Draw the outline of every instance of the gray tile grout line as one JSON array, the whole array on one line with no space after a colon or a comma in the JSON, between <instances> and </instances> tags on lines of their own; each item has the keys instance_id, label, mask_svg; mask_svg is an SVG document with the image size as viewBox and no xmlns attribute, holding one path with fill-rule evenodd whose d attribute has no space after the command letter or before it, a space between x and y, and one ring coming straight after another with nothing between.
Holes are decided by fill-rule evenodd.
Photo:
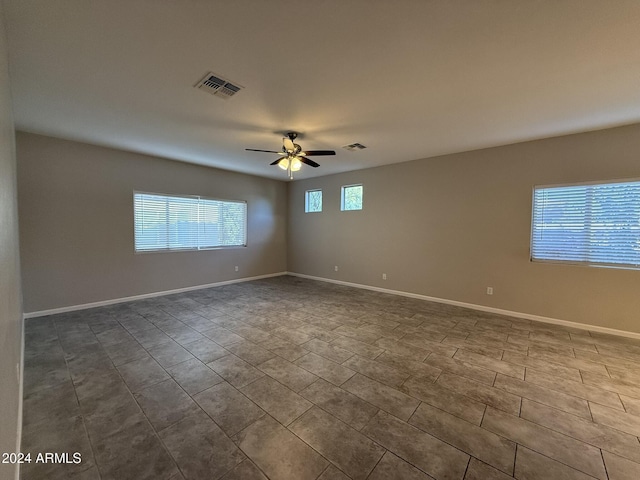
<instances>
[{"instance_id":1,"label":"gray tile grout line","mask_svg":"<svg viewBox=\"0 0 640 480\"><path fill-rule=\"evenodd\" d=\"M150 426L159 442L161 444L168 455L172 460L180 474L184 476L182 470L178 464L160 436L159 432L149 419L147 415L142 407L139 403L135 395L130 389L128 384L122 376L118 368L114 365L114 369L122 379L123 383L138 406L141 412L144 416L149 426ZM167 375L169 375L169 379L164 379L144 387L145 389L159 384L170 379L174 381L178 386L190 399L193 403L217 425L217 424L197 402L193 398L189 393L184 390L184 389L166 369L167 368L171 368L171 366L165 367L157 362L154 356L149 352L147 348L142 345L138 342L142 348L146 351L150 358L151 358L164 370ZM162 431L178 423L184 419L181 419L167 426L159 431ZM152 321L148 320L142 315L145 319L151 323L157 328L162 331L166 334L161 328L156 326ZM132 333L118 321L117 321L120 326L126 330L130 334ZM201 362L205 367L209 368L208 365L198 359L194 356L197 360ZM135 359L122 365L135 362L141 359ZM184 348L181 344L172 339L177 344ZM231 442L231 440L222 429L220 430L228 437ZM157 345L152 348L159 347ZM134 340L138 341L137 340L134 336ZM184 362L191 360L192 359L186 360ZM177 320L182 321L175 317ZM221 427L218 425L219 429ZM179 364L175 364L174 366Z\"/></svg>"},{"instance_id":2,"label":"gray tile grout line","mask_svg":"<svg viewBox=\"0 0 640 480\"><path fill-rule=\"evenodd\" d=\"M321 457L326 459L330 463L328 464L333 465L333 463L329 460L327 459L310 445L301 438L296 435L295 432L291 431L288 427L289 426L284 425L267 412L264 413L272 418L279 424L288 431L292 433L298 438L302 441L308 446L318 453ZM335 417L332 413L327 411L320 406L312 402L309 403L311 403L318 408L319 408L324 411L329 415L336 419L338 421L346 425L347 427L352 429L357 432L362 434L361 431L364 427L365 429L366 425L362 427L362 429L358 430L346 423L337 417ZM288 424L291 425L302 416L310 410L308 408L306 411L302 413L295 419L291 422ZM394 416L394 418L398 418L397 417L389 412L387 412L383 409L374 405L373 405L374 407L379 409L390 415ZM244 430L252 425L259 420L259 419L247 426L242 430L235 435L237 435ZM291 389L285 385L284 384L280 384L282 385L286 388L290 390L294 393L298 395L299 395L299 392L296 392ZM370 403L356 395L360 400L365 401L365 402L370 404ZM267 376L268 376L279 383L278 380L272 377L267 374ZM414 409L414 413L416 411L421 402L419 401L418 406ZM375 443L378 444L377 442L369 437L366 438L368 438ZM237 389L235 390L237 390L242 394L246 396L241 390ZM386 452L388 450L381 445L380 444L381 448L385 449ZM374 381L378 381L377 380L367 377ZM247 398L255 404L251 399L247 397ZM318 380L316 378L313 383L314 383ZM412 464L415 468L419 468L418 467ZM455 447L452 445L451 445L452 447L457 449L457 447ZM405 459L403 459L409 463L411 463ZM350 392L349 392L346 393L351 393L353 396L354 394ZM256 368L259 368L259 366L256 366ZM259 380L260 379L256 379L255 381ZM366 375L361 374L361 375L366 376ZM230 385L234 388L236 388L232 386L234 385ZM383 351L387 351L385 350L383 349ZM301 398L305 398L305 399L307 398L303 397ZM404 420L398 419L402 421ZM289 362L292 363L293 365L293 362ZM309 401L308 398L307 401ZM261 410L265 411L262 409L261 409ZM407 422L405 422L405 423L409 423ZM426 432L425 432L425 433L429 434ZM261 362L264 363L266 362ZM389 387L392 388L394 387ZM259 405L258 407L260 408ZM462 452L465 453L467 452ZM372 361L374 361L373 359ZM301 366L300 368L302 368ZM311 371L310 373L312 373ZM359 373L358 371L357 373ZM319 376L318 378L320 378ZM331 383L330 381L329 383ZM384 383L383 385L385 385ZM305 388L307 388L306 386ZM401 393L403 393L402 391ZM444 443L446 443L445 441ZM413 416L413 413L412 414ZM384 457L384 454L383 455Z\"/></svg>"},{"instance_id":3,"label":"gray tile grout line","mask_svg":"<svg viewBox=\"0 0 640 480\"><path fill-rule=\"evenodd\" d=\"M605 474L607 477L608 480L610 478L606 463L604 458L604 454L602 450L603 449L600 449L600 453L605 471Z\"/></svg>"},{"instance_id":4,"label":"gray tile grout line","mask_svg":"<svg viewBox=\"0 0 640 480\"><path fill-rule=\"evenodd\" d=\"M245 427L235 434L234 436L240 435L244 431L252 426L261 419L267 416L274 420L278 425L297 438L322 458L328 462L327 469L331 465L335 466L332 462L313 447L306 442L287 427L280 422L274 417L265 411L265 415L261 416L261 417ZM237 444L237 448L243 451L247 458L250 458L246 452ZM325 471L323 470L316 478L318 478ZM311 409L309 409L297 418L299 418L305 413ZM269 477L265 472L265 476Z\"/></svg>"},{"instance_id":5,"label":"gray tile grout line","mask_svg":"<svg viewBox=\"0 0 640 480\"><path fill-rule=\"evenodd\" d=\"M361 375L365 376L365 377L370 378L372 380L377 382L379 382L377 379L375 379L368 376L359 372L358 373L360 373ZM520 398L520 411L522 406L522 397ZM389 387L397 390L397 388L389 385L386 386L389 386ZM381 353L378 356L385 352L384 351L388 351L383 349L383 352ZM285 388L289 388L286 385L283 385ZM556 408L552 406L548 406L552 408ZM295 366L295 363L290 361L290 363L294 363ZM532 401L535 401L535 400L528 399ZM330 359L326 359L330 361L332 361ZM390 412L386 412L390 414L392 414ZM405 393L406 394L406 393L401 391L401 393ZM298 394L298 392L293 392L295 393ZM494 383L495 383L495 378L494 378ZM204 365L209 366L207 364ZM304 367L300 367L304 369ZM386 385L384 383L381 384ZM486 408L485 408L485 412L486 412ZM570 413L570 412L566 412L566 413ZM483 414L483 418L484 418L484 414ZM456 416L457 418L461 418ZM372 360L372 361L375 361L375 360ZM310 373L313 373L313 372L310 372ZM420 400L420 399L417 399L417 400ZM379 408L379 407L376 407L376 408ZM331 383L330 381L329 383ZM415 398L414 396L413 398ZM374 407L376 406L374 405ZM384 409L382 409L384 411ZM464 420L463 418L462 420ZM350 338L350 337L347 337ZM376 356L377 359L377 356ZM323 357L326 358L326 357ZM264 363L264 362L261 362ZM257 366L254 366L257 367ZM253 383L253 382L250 382ZM581 417L578 417L581 418ZM415 410L414 411L415 412ZM224 348L224 347L223 348ZM500 390L500 389L499 389Z\"/></svg>"},{"instance_id":6,"label":"gray tile grout line","mask_svg":"<svg viewBox=\"0 0 640 480\"><path fill-rule=\"evenodd\" d=\"M518 416L520 416L522 404L522 398L524 397L520 397L520 405L519 412ZM575 440L591 445L588 443L574 437L572 437L569 435L566 436L568 436L574 439ZM566 435L562 432L559 432L555 431L558 433L563 434L561 435ZM487 407L485 404L485 414L486 412ZM548 406L548 407L553 408L555 409L556 408L552 406ZM563 412L565 413L572 414L569 412ZM583 417L575 416L578 418L582 418ZM531 401L536 401L534 400L528 399ZM594 445L591 446L593 446L597 448L599 448ZM483 420L484 418L484 412L483 414ZM536 402L537 403L539 403L540 402ZM569 467L572 468L574 467ZM437 408L436 406L435 408ZM561 409L560 411L562 411ZM387 413L389 413L388 411ZM457 418L459 418L458 416ZM463 418L462 420L464 420ZM533 451L535 451L534 449ZM538 451L537 453L539 453ZM562 463L561 461L560 463Z\"/></svg>"},{"instance_id":7,"label":"gray tile grout line","mask_svg":"<svg viewBox=\"0 0 640 480\"><path fill-rule=\"evenodd\" d=\"M514 443L530 450L538 454L562 464L572 469L580 472L593 478L593 476L566 463L557 459L552 458L545 454L536 450L530 446L526 446L508 438L498 434L494 432L491 432ZM531 423L540 427L546 430L565 436L574 440L602 451L600 448L594 445L590 444L566 434L554 430L548 427L536 423L526 419L520 419L522 420ZM519 419L521 417L513 417Z\"/></svg>"},{"instance_id":8,"label":"gray tile grout line","mask_svg":"<svg viewBox=\"0 0 640 480\"><path fill-rule=\"evenodd\" d=\"M243 455L245 456L245 460L244 460L233 467L223 474L222 476L226 475L240 464L247 459L251 460L251 458L243 451L239 447L219 424L209 414L193 397L193 396L188 393L174 378L166 369L166 368L161 365L160 366L178 386L189 398L197 407L200 411L206 415L220 430L226 438L238 448L238 450L242 451ZM152 424L151 426L155 433L158 439L165 449L176 465L181 474L184 476L182 470L175 460L173 456L166 446L164 442L160 436L158 430L157 432L155 428ZM235 387L225 380L223 378L223 382L228 384L232 388L233 388L241 394L245 396L248 400L255 404L252 400L247 397L239 389ZM160 431L163 431L168 428L182 421L188 417L183 417L183 418L164 428ZM218 374L205 363L198 359L197 360L199 361L206 367L213 371L214 373ZM265 472L262 471L259 466L252 461L252 462L256 467L260 471L266 476L268 477ZM263 414L261 417L253 422L245 428L253 424L261 418L265 416ZM267 415L269 414L261 408L257 405L255 405ZM145 416L144 409L140 406L142 412ZM203 390L203 391L208 390L208 388ZM222 348L226 348L220 345ZM229 354L233 354L230 351ZM209 387L210 389L214 387ZM234 436L238 434L236 433ZM183 363L185 362L180 362ZM160 383L162 382L157 382Z\"/></svg>"},{"instance_id":9,"label":"gray tile grout line","mask_svg":"<svg viewBox=\"0 0 640 480\"><path fill-rule=\"evenodd\" d=\"M570 434L562 432L538 423L534 421L520 417L518 417L527 421L550 430L568 437L590 446L603 450L602 448L594 444L581 439L574 436ZM550 408L575 417L580 420L589 421L588 419L574 415L569 412L565 412L554 407L540 403L540 402L528 399L527 400L531 402L535 403L544 407ZM590 421L596 426L602 426L610 429L615 430L620 433L627 436L633 436L635 435L614 428L607 425L597 423L592 420ZM639 463L634 460L628 459L632 462ZM589 406L591 404L589 401ZM606 451L610 450L604 449Z\"/></svg>"},{"instance_id":10,"label":"gray tile grout line","mask_svg":"<svg viewBox=\"0 0 640 480\"><path fill-rule=\"evenodd\" d=\"M328 468L332 465L350 478L350 476L327 458L315 448L298 435L287 426L283 426L279 421L278 423L282 426L290 433L297 438L323 458L329 462ZM367 436L344 422L329 412L326 412L324 409L314 404L313 405L323 411L332 417L337 421L345 425L346 427L355 431L361 435ZM386 453L387 449L383 446L379 444L374 440L369 437L365 437L375 444L381 447ZM302 414L295 420L297 420L307 413L311 408ZM292 425L295 421L288 424ZM317 478L322 475L323 471ZM380 457L384 456L384 452ZM272 418L277 421L273 416Z\"/></svg>"},{"instance_id":11,"label":"gray tile grout line","mask_svg":"<svg viewBox=\"0 0 640 480\"><path fill-rule=\"evenodd\" d=\"M286 425L284 425L274 417L268 412L258 405L250 398L243 392L238 388L237 388L225 380L224 380L226 383L230 385L230 387L235 389L235 390L246 398L264 413L261 417L255 420L248 425L243 428L238 432L237 432L233 435L234 437L238 435L243 431L250 427L265 416L269 416L281 426L287 430L288 431L292 433L288 428ZM217 424L213 418L196 402L198 401L193 400L204 412L223 432L227 438L228 438L241 450L242 450L240 446L238 446L224 430L221 426ZM294 391L285 385L279 382L274 378L269 376L269 378L271 378L275 381L281 384L283 387L288 389L294 393L298 395L299 395L299 393ZM316 452L316 453L329 462L329 466L334 464L331 462L323 456L318 452ZM292 423L309 410L308 408L307 410L294 419L290 424ZM315 452L316 450L301 439L304 443L306 445L313 449ZM251 460L251 456L250 458L243 450L244 455ZM264 472L263 472L267 477L268 479L268 475ZM262 471L258 465L256 465L260 470L261 471ZM309 402L313 405L315 405L313 402ZM254 382L259 380L261 379L256 379ZM255 464L256 463L252 461L252 463L254 463ZM253 382L250 382L250 384L253 383ZM266 373L264 374L268 376ZM260 377L263 378L265 377Z\"/></svg>"},{"instance_id":12,"label":"gray tile grout line","mask_svg":"<svg viewBox=\"0 0 640 480\"><path fill-rule=\"evenodd\" d=\"M82 413L80 400L77 393L75 383L71 374L66 356L64 353L65 352L60 341L60 336L57 323L53 320L53 324L56 331L56 335L60 344L61 349L63 352L63 357L65 364L74 393L76 400L78 404L78 414L82 417L83 430L89 443L89 447L90 447L93 458L93 462L98 472L98 475L101 480L102 476L102 473L99 466L95 452L95 449L89 433L86 426L85 415Z\"/></svg>"},{"instance_id":13,"label":"gray tile grout line","mask_svg":"<svg viewBox=\"0 0 640 480\"><path fill-rule=\"evenodd\" d=\"M591 406L591 401L587 401L587 403L591 420L594 424L598 425L598 424L595 420L593 416L593 414ZM624 406L623 407L624 409Z\"/></svg>"},{"instance_id":14,"label":"gray tile grout line","mask_svg":"<svg viewBox=\"0 0 640 480\"><path fill-rule=\"evenodd\" d=\"M395 416L393 417L413 427L426 434L431 436L436 439L469 456L470 457L482 462L481 460L474 455L468 452L461 449L455 445L446 440L439 437L434 434L427 431L412 423L409 423L409 421L404 421ZM488 432L501 438L503 438L510 442L512 442L515 446L518 443L508 438L491 431L487 429L484 429ZM515 449L514 451L514 465L515 463ZM492 466L492 467L499 471L502 471L497 468ZM436 407L432 407L442 411L444 411ZM411 463L402 457L400 457L409 463ZM484 427L478 426L480 429ZM416 468L420 468L417 465ZM389 415L393 415L389 413Z\"/></svg>"},{"instance_id":15,"label":"gray tile grout line","mask_svg":"<svg viewBox=\"0 0 640 480\"><path fill-rule=\"evenodd\" d=\"M381 447L385 449L385 451L381 456L368 474L365 480L369 479L387 453L389 453L394 454L382 446Z\"/></svg>"},{"instance_id":16,"label":"gray tile grout line","mask_svg":"<svg viewBox=\"0 0 640 480\"><path fill-rule=\"evenodd\" d=\"M481 421L479 425L478 426L482 428L483 428L482 425L487 411L489 407L489 406L485 404L484 407Z\"/></svg>"},{"instance_id":17,"label":"gray tile grout line","mask_svg":"<svg viewBox=\"0 0 640 480\"><path fill-rule=\"evenodd\" d=\"M81 408L81 404L77 394L75 383L68 365L67 355L69 355L62 346L60 339L60 334L56 320L51 321L56 333L56 343L58 343L62 352L62 359L64 360L65 366L74 394L74 396L78 405L78 415L82 418L83 430L85 432L89 445L93 459L93 462L100 477L100 479L102 475L100 471L100 467L95 454L95 451L91 437L86 427L85 416L82 412ZM91 333L95 336L92 330ZM52 388L51 386L46 388Z\"/></svg>"},{"instance_id":18,"label":"gray tile grout line","mask_svg":"<svg viewBox=\"0 0 640 480\"><path fill-rule=\"evenodd\" d=\"M521 416L522 412L523 398L525 398L521 396L519 401L518 416L519 418L523 418Z\"/></svg>"},{"instance_id":19,"label":"gray tile grout line","mask_svg":"<svg viewBox=\"0 0 640 480\"><path fill-rule=\"evenodd\" d=\"M476 458L470 455L470 457L465 468L465 471L462 477L463 480L466 477L471 461L472 458ZM514 466L515 464L515 451L514 453Z\"/></svg>"},{"instance_id":20,"label":"gray tile grout line","mask_svg":"<svg viewBox=\"0 0 640 480\"><path fill-rule=\"evenodd\" d=\"M150 420L126 381L122 376L117 366L113 362L108 354L105 351L105 353L111 362L114 368L114 370L122 380L123 384L140 410L146 421L146 422L153 432L158 441L180 474L184 476L182 471L172 455L160 437L157 430ZM148 352L147 348L140 344L140 345L155 362L173 379L173 377L167 373L163 366L159 364L155 358ZM150 387L166 381L166 379L146 386L144 388ZM118 320L116 320L120 326L129 332ZM101 346L101 348L104 348L100 342L96 336L96 339ZM139 360L132 360L131 363Z\"/></svg>"},{"instance_id":21,"label":"gray tile grout line","mask_svg":"<svg viewBox=\"0 0 640 480\"><path fill-rule=\"evenodd\" d=\"M334 464L330 463L326 467L316 478L316 480L320 478L325 472L330 469L332 465Z\"/></svg>"}]
</instances>

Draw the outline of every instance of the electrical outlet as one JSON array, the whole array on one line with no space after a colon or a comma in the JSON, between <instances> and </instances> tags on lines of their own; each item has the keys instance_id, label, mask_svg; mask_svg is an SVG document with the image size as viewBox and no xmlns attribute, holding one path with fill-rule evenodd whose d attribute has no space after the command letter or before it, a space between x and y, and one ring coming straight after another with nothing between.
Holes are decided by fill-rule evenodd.
<instances>
[{"instance_id":1,"label":"electrical outlet","mask_svg":"<svg viewBox=\"0 0 640 480\"><path fill-rule=\"evenodd\" d=\"M239 267L237 266L235 266L235 272L238 272L239 271Z\"/></svg>"},{"instance_id":2,"label":"electrical outlet","mask_svg":"<svg viewBox=\"0 0 640 480\"><path fill-rule=\"evenodd\" d=\"M339 267L338 266L334 266L334 271L336 271L336 273L339 269Z\"/></svg>"},{"instance_id":3,"label":"electrical outlet","mask_svg":"<svg viewBox=\"0 0 640 480\"><path fill-rule=\"evenodd\" d=\"M387 274L385 273L382 274L382 279L385 280L387 280Z\"/></svg>"},{"instance_id":4,"label":"electrical outlet","mask_svg":"<svg viewBox=\"0 0 640 480\"><path fill-rule=\"evenodd\" d=\"M493 295L493 287L487 287L486 292L487 295Z\"/></svg>"}]
</instances>

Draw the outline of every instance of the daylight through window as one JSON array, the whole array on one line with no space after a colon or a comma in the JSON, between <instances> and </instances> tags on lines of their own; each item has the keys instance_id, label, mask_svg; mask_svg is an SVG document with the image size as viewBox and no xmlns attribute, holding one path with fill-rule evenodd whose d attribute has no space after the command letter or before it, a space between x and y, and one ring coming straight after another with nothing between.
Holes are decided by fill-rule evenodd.
<instances>
[{"instance_id":1,"label":"daylight through window","mask_svg":"<svg viewBox=\"0 0 640 480\"><path fill-rule=\"evenodd\" d=\"M626 182L534 188L531 245L531 260L568 262L581 264L640 268L640 181Z\"/></svg>"},{"instance_id":2,"label":"daylight through window","mask_svg":"<svg viewBox=\"0 0 640 480\"><path fill-rule=\"evenodd\" d=\"M180 250L195 250L246 245L247 202L209 199L197 196L176 196L134 192L134 231L136 252Z\"/></svg>"},{"instance_id":3,"label":"daylight through window","mask_svg":"<svg viewBox=\"0 0 640 480\"><path fill-rule=\"evenodd\" d=\"M341 210L345 211L354 210L361 210L363 207L363 187L360 183L359 185L350 185L342 187L341 198Z\"/></svg>"},{"instance_id":4,"label":"daylight through window","mask_svg":"<svg viewBox=\"0 0 640 480\"><path fill-rule=\"evenodd\" d=\"M305 213L318 212L322 212L322 190L317 190L309 190L305 192Z\"/></svg>"}]
</instances>

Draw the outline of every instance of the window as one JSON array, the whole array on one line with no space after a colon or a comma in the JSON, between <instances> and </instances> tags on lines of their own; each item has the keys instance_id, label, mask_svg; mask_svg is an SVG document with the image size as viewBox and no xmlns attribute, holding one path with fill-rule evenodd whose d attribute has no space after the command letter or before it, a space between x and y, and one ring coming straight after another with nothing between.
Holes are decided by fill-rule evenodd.
<instances>
[{"instance_id":1,"label":"window","mask_svg":"<svg viewBox=\"0 0 640 480\"><path fill-rule=\"evenodd\" d=\"M135 252L178 250L195 250L246 245L247 203L240 201L228 201L209 199L197 196L189 196L185 197L166 195L134 192L134 222Z\"/></svg>"},{"instance_id":2,"label":"window","mask_svg":"<svg viewBox=\"0 0 640 480\"><path fill-rule=\"evenodd\" d=\"M555 261L595 265L640 268L640 181L609 183L534 188L531 251L531 260Z\"/></svg>"},{"instance_id":3,"label":"window","mask_svg":"<svg viewBox=\"0 0 640 480\"><path fill-rule=\"evenodd\" d=\"M305 213L322 212L322 190L309 190L305 192Z\"/></svg>"},{"instance_id":4,"label":"window","mask_svg":"<svg viewBox=\"0 0 640 480\"><path fill-rule=\"evenodd\" d=\"M342 187L341 198L341 211L356 210L362 210L363 202L363 186L360 184L356 185L350 185Z\"/></svg>"}]
</instances>

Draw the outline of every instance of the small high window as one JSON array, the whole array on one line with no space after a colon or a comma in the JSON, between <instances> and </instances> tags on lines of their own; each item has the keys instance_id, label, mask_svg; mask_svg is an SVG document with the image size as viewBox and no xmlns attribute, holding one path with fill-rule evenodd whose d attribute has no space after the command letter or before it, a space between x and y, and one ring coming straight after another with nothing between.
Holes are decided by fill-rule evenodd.
<instances>
[{"instance_id":1,"label":"small high window","mask_svg":"<svg viewBox=\"0 0 640 480\"><path fill-rule=\"evenodd\" d=\"M342 187L341 196L341 211L362 210L363 206L363 188L362 184L357 184L355 185L348 185Z\"/></svg>"},{"instance_id":2,"label":"small high window","mask_svg":"<svg viewBox=\"0 0 640 480\"><path fill-rule=\"evenodd\" d=\"M314 190L309 190L305 192L305 213L322 212L322 190L318 189Z\"/></svg>"}]
</instances>

